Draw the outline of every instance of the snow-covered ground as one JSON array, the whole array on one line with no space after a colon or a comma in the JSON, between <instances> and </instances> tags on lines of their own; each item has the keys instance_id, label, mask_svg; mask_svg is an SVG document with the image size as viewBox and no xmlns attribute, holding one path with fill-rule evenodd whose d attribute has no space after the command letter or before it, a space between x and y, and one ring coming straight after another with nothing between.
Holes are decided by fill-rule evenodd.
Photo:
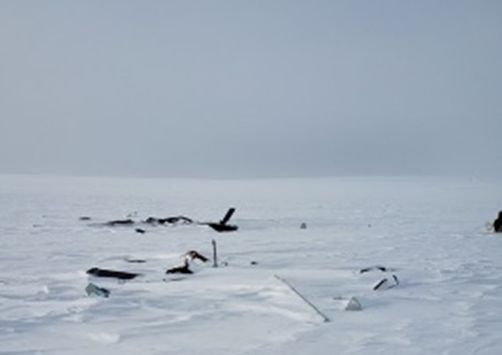
<instances>
[{"instance_id":1,"label":"snow-covered ground","mask_svg":"<svg viewBox=\"0 0 502 355\"><path fill-rule=\"evenodd\" d=\"M465 179L409 178L353 178L249 180L184 180L0 176L0 354L257 354L502 354L502 237L488 232L486 225L502 208L502 185L500 181ZM137 234L132 227L106 227L98 223L129 216L134 219L183 215L202 221L218 221L231 205L238 209L231 221L241 228L235 233L219 234L205 226L141 226L147 233ZM193 249L211 258L211 239L217 240L220 268L197 263L191 276L165 275L165 269L181 264L181 255ZM142 273L139 278L126 282L90 277L84 272L93 266ZM327 322L275 275L287 280L331 320ZM84 290L90 282L110 290L110 297L88 296ZM373 291L376 283L395 274L400 282L395 288ZM360 311L344 311L349 297L356 297L364 308ZM360 269L377 265L387 267L389 272L373 271L361 274ZM144 259L145 263L130 263L130 259ZM91 221L79 221L80 216L91 216ZM304 221L308 229L299 229Z\"/></svg>"}]
</instances>

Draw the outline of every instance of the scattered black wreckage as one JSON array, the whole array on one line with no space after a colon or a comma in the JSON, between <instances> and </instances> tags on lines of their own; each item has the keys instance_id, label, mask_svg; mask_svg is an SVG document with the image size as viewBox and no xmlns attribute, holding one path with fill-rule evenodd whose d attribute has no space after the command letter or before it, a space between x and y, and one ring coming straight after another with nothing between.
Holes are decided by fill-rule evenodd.
<instances>
[{"instance_id":1,"label":"scattered black wreckage","mask_svg":"<svg viewBox=\"0 0 502 355\"><path fill-rule=\"evenodd\" d=\"M190 225L194 224L201 225L206 225L218 232L229 232L238 230L238 225L227 224L237 209L232 207L228 209L223 219L218 222L197 222L191 218L181 215L162 218L154 217L151 216L144 220L137 222L130 218L111 220L104 223L105 226L113 227L122 226L133 226L139 224L154 226L163 225ZM142 228L135 228L136 233L144 234L146 231ZM90 217L81 217L80 220L85 221L90 220Z\"/></svg>"},{"instance_id":2,"label":"scattered black wreckage","mask_svg":"<svg viewBox=\"0 0 502 355\"><path fill-rule=\"evenodd\" d=\"M170 268L165 271L166 274L191 274L195 273L190 268L190 263L196 260L206 263L210 259L195 250L190 250L183 255L183 264ZM131 280L143 274L105 269L94 267L87 270L87 274L98 277L116 278L120 280ZM384 278L374 285L372 289L378 291L396 287L401 283L395 274L391 274L391 277ZM99 296L109 298L110 292L108 289L100 287L90 282L85 290L88 296ZM343 297L334 297L335 300L348 300L345 310L351 311L362 310L360 302L354 297L349 298ZM274 276L285 283L306 302L318 312L323 317L326 322L330 320L322 313L307 299L286 281L275 275ZM394 270L383 266L377 265L360 269L359 272L361 274L373 271L389 272ZM139 263L147 262L143 259L126 259L126 262ZM251 265L255 265L258 263L252 260Z\"/></svg>"},{"instance_id":3,"label":"scattered black wreckage","mask_svg":"<svg viewBox=\"0 0 502 355\"><path fill-rule=\"evenodd\" d=\"M127 226L134 225L137 223L152 225L178 224L190 224L194 223L192 219L184 216L175 216L173 217L160 218L154 217L149 217L145 220L140 222L136 222L130 218L124 219L110 220L112 221L105 222L105 225L110 226Z\"/></svg>"},{"instance_id":4,"label":"scattered black wreckage","mask_svg":"<svg viewBox=\"0 0 502 355\"><path fill-rule=\"evenodd\" d=\"M192 219L185 216L175 216L173 217L159 218L153 217L149 217L142 223L153 225L175 224L193 224L194 222Z\"/></svg>"},{"instance_id":5,"label":"scattered black wreckage","mask_svg":"<svg viewBox=\"0 0 502 355\"><path fill-rule=\"evenodd\" d=\"M190 262L195 260L199 260L205 263L209 261L209 259L200 253L195 250L190 250L182 256L184 260L183 265L174 267L167 270L166 271L167 274L193 274L193 271L189 269ZM114 270L107 269L103 269L96 267L94 267L86 271L87 274L97 277L115 278L121 280L131 280L143 274ZM132 263L143 263L147 261L143 259L128 259L125 261ZM96 290L92 287L91 287L94 291Z\"/></svg>"},{"instance_id":6,"label":"scattered black wreckage","mask_svg":"<svg viewBox=\"0 0 502 355\"><path fill-rule=\"evenodd\" d=\"M392 274L391 277L382 279L373 286L373 291L388 289L398 286L400 283L398 277L394 274ZM361 274L373 271L377 271L384 272L384 273L394 271L394 269L388 268L384 266L378 265L374 266L368 267L361 269L360 270L360 274Z\"/></svg>"}]
</instances>

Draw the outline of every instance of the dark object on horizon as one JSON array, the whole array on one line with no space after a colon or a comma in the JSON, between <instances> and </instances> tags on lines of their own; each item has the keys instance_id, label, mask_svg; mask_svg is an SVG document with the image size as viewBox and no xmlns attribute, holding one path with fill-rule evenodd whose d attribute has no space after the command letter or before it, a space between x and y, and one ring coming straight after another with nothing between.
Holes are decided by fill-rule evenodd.
<instances>
[{"instance_id":1,"label":"dark object on horizon","mask_svg":"<svg viewBox=\"0 0 502 355\"><path fill-rule=\"evenodd\" d=\"M143 222L145 223L154 225L156 224L160 224L162 225L167 223L168 224L174 224L178 223L187 224L192 224L193 220L192 219L185 216L172 216L174 217L159 218L153 217L149 217Z\"/></svg>"},{"instance_id":2,"label":"dark object on horizon","mask_svg":"<svg viewBox=\"0 0 502 355\"><path fill-rule=\"evenodd\" d=\"M82 216L78 219L81 221L87 221L91 220L91 217L86 216Z\"/></svg>"},{"instance_id":3,"label":"dark object on horizon","mask_svg":"<svg viewBox=\"0 0 502 355\"><path fill-rule=\"evenodd\" d=\"M102 269L95 267L94 267L86 271L87 274L98 277L106 277L115 278L123 280L129 280L141 275L142 274L119 271L112 270Z\"/></svg>"},{"instance_id":4,"label":"dark object on horizon","mask_svg":"<svg viewBox=\"0 0 502 355\"><path fill-rule=\"evenodd\" d=\"M256 266L254 265L258 265L258 262L256 261L251 261L250 264L251 265Z\"/></svg>"},{"instance_id":5,"label":"dark object on horizon","mask_svg":"<svg viewBox=\"0 0 502 355\"><path fill-rule=\"evenodd\" d=\"M214 230L218 232L227 232L234 231L238 230L238 226L234 225L230 225L226 223L231 219L231 218L235 211L235 208L229 208L223 219L218 222L219 223L212 222L204 223L206 224Z\"/></svg>"},{"instance_id":6,"label":"dark object on horizon","mask_svg":"<svg viewBox=\"0 0 502 355\"><path fill-rule=\"evenodd\" d=\"M385 267L381 266L372 266L374 267L369 267L361 269L360 272L361 274L367 272L375 270L378 270L383 272L387 272L389 270Z\"/></svg>"},{"instance_id":7,"label":"dark object on horizon","mask_svg":"<svg viewBox=\"0 0 502 355\"><path fill-rule=\"evenodd\" d=\"M110 292L108 289L99 287L92 283L89 283L85 290L88 296L94 295L103 297L108 298L110 294Z\"/></svg>"},{"instance_id":8,"label":"dark object on horizon","mask_svg":"<svg viewBox=\"0 0 502 355\"><path fill-rule=\"evenodd\" d=\"M302 224L301 222L300 229L307 229L307 225L304 221Z\"/></svg>"},{"instance_id":9,"label":"dark object on horizon","mask_svg":"<svg viewBox=\"0 0 502 355\"><path fill-rule=\"evenodd\" d=\"M146 232L145 230L140 228L136 228L135 231L136 232L142 234L146 233Z\"/></svg>"},{"instance_id":10,"label":"dark object on horizon","mask_svg":"<svg viewBox=\"0 0 502 355\"><path fill-rule=\"evenodd\" d=\"M495 232L500 233L502 233L502 211L500 211L498 217L493 223L493 227Z\"/></svg>"},{"instance_id":11,"label":"dark object on horizon","mask_svg":"<svg viewBox=\"0 0 502 355\"><path fill-rule=\"evenodd\" d=\"M184 274L193 274L193 270L192 272L189 268L189 264L188 259L185 259L184 261L184 265L182 266L174 267L170 269L166 270L166 274L177 274L175 273Z\"/></svg>"},{"instance_id":12,"label":"dark object on horizon","mask_svg":"<svg viewBox=\"0 0 502 355\"><path fill-rule=\"evenodd\" d=\"M190 260L196 260L196 259L200 260L205 263L205 261L206 263L209 259L198 252L194 250L190 250L192 251L188 251L185 255L185 258Z\"/></svg>"},{"instance_id":13,"label":"dark object on horizon","mask_svg":"<svg viewBox=\"0 0 502 355\"><path fill-rule=\"evenodd\" d=\"M109 226L126 225L133 225L135 222L131 219L125 219L123 220L114 220L106 222L105 224Z\"/></svg>"}]
</instances>

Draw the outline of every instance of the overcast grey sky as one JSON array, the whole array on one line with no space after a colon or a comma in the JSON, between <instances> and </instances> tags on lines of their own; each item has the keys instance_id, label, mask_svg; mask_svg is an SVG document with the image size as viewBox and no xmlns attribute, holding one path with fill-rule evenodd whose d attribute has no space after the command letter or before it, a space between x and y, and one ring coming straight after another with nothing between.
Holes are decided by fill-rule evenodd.
<instances>
[{"instance_id":1,"label":"overcast grey sky","mask_svg":"<svg viewBox=\"0 0 502 355\"><path fill-rule=\"evenodd\" d=\"M474 176L502 174L502 0L397 1L284 1L266 0L244 1L162 1L146 0L46 1L0 0L0 172L111 175L167 176L260 176L446 174Z\"/></svg>"}]
</instances>

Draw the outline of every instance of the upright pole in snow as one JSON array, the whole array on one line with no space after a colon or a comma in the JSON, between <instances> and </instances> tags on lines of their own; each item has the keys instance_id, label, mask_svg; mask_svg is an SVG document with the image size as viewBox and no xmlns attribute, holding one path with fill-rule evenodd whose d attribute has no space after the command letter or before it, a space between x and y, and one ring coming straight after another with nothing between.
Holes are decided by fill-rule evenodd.
<instances>
[{"instance_id":1,"label":"upright pole in snow","mask_svg":"<svg viewBox=\"0 0 502 355\"><path fill-rule=\"evenodd\" d=\"M213 250L213 267L216 268L218 267L217 256L217 245L215 240L213 238L212 242Z\"/></svg>"},{"instance_id":2,"label":"upright pole in snow","mask_svg":"<svg viewBox=\"0 0 502 355\"><path fill-rule=\"evenodd\" d=\"M274 275L275 278L282 282L290 289L295 293L306 303L313 309L322 317L324 322L330 322L330 319L323 313L312 303L304 296L298 291L286 280L278 276L279 275Z\"/></svg>"}]
</instances>

